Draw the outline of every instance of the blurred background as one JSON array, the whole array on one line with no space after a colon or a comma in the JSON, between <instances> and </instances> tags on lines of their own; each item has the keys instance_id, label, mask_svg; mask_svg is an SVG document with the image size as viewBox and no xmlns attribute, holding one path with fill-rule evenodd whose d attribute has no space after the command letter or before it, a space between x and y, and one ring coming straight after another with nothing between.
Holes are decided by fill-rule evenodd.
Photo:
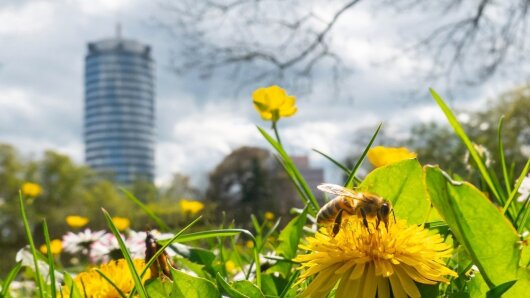
<instances>
[{"instance_id":1,"label":"blurred background","mask_svg":"<svg viewBox=\"0 0 530 298\"><path fill-rule=\"evenodd\" d=\"M427 92L431 86L451 104L469 135L484 148L484 156L494 163L496 158L498 117L506 116L503 138L508 161L517 172L530 156L530 117L528 1L447 0L305 1L241 0L187 1L93 0L19 1L1 0L0 5L0 201L0 273L14 263L14 253L26 243L17 203L18 191L25 182L37 183L42 190L28 199L28 210L39 244L42 240L40 220L47 217L52 237L58 237L68 230L64 217L74 214L89 217L92 230L106 227L99 208L105 207L111 214L130 218L134 229L145 229L153 223L123 196L123 186L177 228L190 220L179 204L183 199L203 202L206 225L235 219L237 225L248 227L251 212L262 218L266 211L285 218L300 201L255 126L271 127L252 108L251 94L256 88L278 84L297 98L298 113L279 121L281 140L313 188L321 182L342 183L342 172L312 149L316 149L352 166L380 122L384 124L376 143L391 146L406 146L417 152L421 163L436 163L468 180L478 177L468 166L465 151Z\"/></svg>"}]
</instances>

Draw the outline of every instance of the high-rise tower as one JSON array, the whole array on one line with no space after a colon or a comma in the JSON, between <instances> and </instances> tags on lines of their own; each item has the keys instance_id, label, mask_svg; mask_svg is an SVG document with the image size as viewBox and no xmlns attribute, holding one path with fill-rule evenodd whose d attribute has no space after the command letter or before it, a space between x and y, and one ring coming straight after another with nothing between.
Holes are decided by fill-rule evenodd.
<instances>
[{"instance_id":1,"label":"high-rise tower","mask_svg":"<svg viewBox=\"0 0 530 298\"><path fill-rule=\"evenodd\" d=\"M85 156L86 164L97 171L108 172L113 174L117 182L124 184L129 184L138 179L153 181L154 174L154 62L151 56L151 47L135 41L121 38L119 26L116 38L88 43L88 53L85 58L85 107L84 124Z\"/></svg>"}]
</instances>

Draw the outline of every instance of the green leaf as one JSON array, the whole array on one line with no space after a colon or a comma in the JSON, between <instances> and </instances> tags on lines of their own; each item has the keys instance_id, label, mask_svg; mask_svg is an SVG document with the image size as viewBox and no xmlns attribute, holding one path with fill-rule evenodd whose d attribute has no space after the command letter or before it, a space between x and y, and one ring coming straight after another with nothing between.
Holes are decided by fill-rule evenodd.
<instances>
[{"instance_id":1,"label":"green leaf","mask_svg":"<svg viewBox=\"0 0 530 298\"><path fill-rule=\"evenodd\" d=\"M169 227L165 224L163 220L156 215L153 211L132 194L125 189L124 188L120 188L120 190L124 192L126 196L127 200L128 199L137 205L154 221L155 221L159 228L163 231L170 231Z\"/></svg>"},{"instance_id":2,"label":"green leaf","mask_svg":"<svg viewBox=\"0 0 530 298\"><path fill-rule=\"evenodd\" d=\"M170 270L173 278L173 297L200 298L212 298L221 297L221 296L216 286L210 281L206 279L189 275L177 270Z\"/></svg>"},{"instance_id":3,"label":"green leaf","mask_svg":"<svg viewBox=\"0 0 530 298\"><path fill-rule=\"evenodd\" d=\"M498 203L502 201L501 195L498 190L495 186L491 176L490 175L484 162L476 150L472 142L469 138L460 124L451 110L446 104L440 96L432 89L430 89L430 93L443 112L446 116L450 124L453 128L456 134L462 141L468 150L471 156L477 165L478 169L493 195L494 195Z\"/></svg>"},{"instance_id":4,"label":"green leaf","mask_svg":"<svg viewBox=\"0 0 530 298\"><path fill-rule=\"evenodd\" d=\"M487 292L486 295L487 298L499 298L514 285L517 281L518 280L514 280L507 282L495 287Z\"/></svg>"},{"instance_id":5,"label":"green leaf","mask_svg":"<svg viewBox=\"0 0 530 298\"><path fill-rule=\"evenodd\" d=\"M43 223L43 232L47 249L47 253L49 269L50 283L50 288L52 297L57 297L56 293L55 270L55 266L53 257L51 249L49 234L48 228L46 220L44 220Z\"/></svg>"},{"instance_id":6,"label":"green leaf","mask_svg":"<svg viewBox=\"0 0 530 298\"><path fill-rule=\"evenodd\" d=\"M145 287L148 294L150 298L162 298L173 297L172 291L173 285L173 283L167 279L151 279L146 282Z\"/></svg>"},{"instance_id":7,"label":"green leaf","mask_svg":"<svg viewBox=\"0 0 530 298\"><path fill-rule=\"evenodd\" d=\"M144 286L140 277L137 271L133 261L119 231L115 226L110 215L106 210L102 208L103 213L108 226L116 238L119 245L121 251L126 261L133 280L135 285L135 289L138 293L141 298L147 298L148 296Z\"/></svg>"},{"instance_id":8,"label":"green leaf","mask_svg":"<svg viewBox=\"0 0 530 298\"><path fill-rule=\"evenodd\" d=\"M421 224L425 221L430 209L430 203L423 182L423 174L422 167L416 159L408 159L402 161L377 168L368 174L359 187L359 191L365 191L376 194L388 200L392 203L396 217L406 219L408 223L415 224Z\"/></svg>"},{"instance_id":9,"label":"green leaf","mask_svg":"<svg viewBox=\"0 0 530 298\"><path fill-rule=\"evenodd\" d=\"M9 291L9 287L11 283L16 277L22 267L22 263L21 261L16 263L16 264L10 271L3 282L0 294L0 297L7 297L7 295Z\"/></svg>"},{"instance_id":10,"label":"green leaf","mask_svg":"<svg viewBox=\"0 0 530 298\"><path fill-rule=\"evenodd\" d=\"M204 231L180 235L176 240L171 242L179 242L179 243L203 239L221 237L226 237L235 236L242 233L247 235L254 240L254 236L248 230L242 229L221 229L217 230ZM165 243L168 241L159 241L159 243Z\"/></svg>"},{"instance_id":11,"label":"green leaf","mask_svg":"<svg viewBox=\"0 0 530 298\"><path fill-rule=\"evenodd\" d=\"M64 276L64 287L68 289L70 289L70 294L68 298L83 298L83 296L80 291L80 289L76 286L75 282L71 276L67 273L65 271Z\"/></svg>"},{"instance_id":12,"label":"green leaf","mask_svg":"<svg viewBox=\"0 0 530 298\"><path fill-rule=\"evenodd\" d=\"M219 272L216 277L216 280L218 285L229 297L234 298L250 298L250 296L248 296L239 291L234 288L225 280L222 277Z\"/></svg>"},{"instance_id":13,"label":"green leaf","mask_svg":"<svg viewBox=\"0 0 530 298\"><path fill-rule=\"evenodd\" d=\"M299 215L292 219L287 225L280 233L278 240L281 243L277 246L276 251L277 253L287 259L291 259L295 257L298 247L301 237L302 239L303 228L306 222L307 216L307 208L305 208L303 213Z\"/></svg>"},{"instance_id":14,"label":"green leaf","mask_svg":"<svg viewBox=\"0 0 530 298\"><path fill-rule=\"evenodd\" d=\"M426 184L433 204L445 220L453 232L456 238L466 249L474 263L479 269L482 276L490 288L512 280L517 279L517 270L519 258L519 252L516 244L518 236L514 228L489 199L472 185L466 182L454 182L442 171L438 167L426 166L425 171Z\"/></svg>"},{"instance_id":15,"label":"green leaf","mask_svg":"<svg viewBox=\"0 0 530 298\"><path fill-rule=\"evenodd\" d=\"M21 191L19 191L19 201L20 211L25 231L26 236L28 240L34 263L35 277L36 284L38 288L39 296L43 298L45 290L44 285L41 274L40 275L38 264L37 250L36 249L30 227L27 218L25 210L24 205L23 197Z\"/></svg>"},{"instance_id":16,"label":"green leaf","mask_svg":"<svg viewBox=\"0 0 530 298\"><path fill-rule=\"evenodd\" d=\"M240 280L242 281L237 281L233 282L232 287L239 292L249 297L256 298L264 298L264 296L261 290L255 285L251 282L247 280Z\"/></svg>"},{"instance_id":17,"label":"green leaf","mask_svg":"<svg viewBox=\"0 0 530 298\"><path fill-rule=\"evenodd\" d=\"M265 138L273 147L280 156L284 166L288 169L287 174L296 182L294 186L298 188L303 195L302 199L303 199L305 203L309 202L314 214L319 210L319 205L311 190L309 186L296 167L291 159L280 144L269 135L265 130L260 127L257 127L260 132Z\"/></svg>"},{"instance_id":18,"label":"green leaf","mask_svg":"<svg viewBox=\"0 0 530 298\"><path fill-rule=\"evenodd\" d=\"M262 275L262 288L261 288L264 294L264 295L271 296L278 296L278 291L275 280L275 279L279 279L269 274L266 274Z\"/></svg>"},{"instance_id":19,"label":"green leaf","mask_svg":"<svg viewBox=\"0 0 530 298\"><path fill-rule=\"evenodd\" d=\"M380 123L377 128L368 144L365 148L361 156L354 166L352 170L349 175L345 184L344 183L345 187L352 187L356 172L360 167L373 143L379 132L382 126L382 123Z\"/></svg>"}]
</instances>

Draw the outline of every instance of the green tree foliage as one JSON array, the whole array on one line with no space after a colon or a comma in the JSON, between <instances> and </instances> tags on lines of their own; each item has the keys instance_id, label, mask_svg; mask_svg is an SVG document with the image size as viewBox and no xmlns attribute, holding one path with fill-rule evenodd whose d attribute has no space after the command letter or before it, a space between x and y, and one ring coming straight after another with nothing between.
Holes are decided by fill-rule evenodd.
<instances>
[{"instance_id":1,"label":"green tree foliage","mask_svg":"<svg viewBox=\"0 0 530 298\"><path fill-rule=\"evenodd\" d=\"M210 173L209 180L209 185L206 196L208 201L217 206L217 213L225 212L229 220L235 219L239 223L248 223L250 219L250 214L262 214L266 211L275 211L277 206L275 198L271 196L273 193L273 167L274 161L269 151L267 150L255 147L242 147L235 150L231 153Z\"/></svg>"}]
</instances>

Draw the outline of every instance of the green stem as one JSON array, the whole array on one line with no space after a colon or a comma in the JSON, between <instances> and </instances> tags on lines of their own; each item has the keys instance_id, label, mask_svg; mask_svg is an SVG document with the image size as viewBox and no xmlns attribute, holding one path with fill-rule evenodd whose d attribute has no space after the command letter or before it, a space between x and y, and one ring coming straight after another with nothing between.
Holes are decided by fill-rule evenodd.
<instances>
[{"instance_id":1,"label":"green stem","mask_svg":"<svg viewBox=\"0 0 530 298\"><path fill-rule=\"evenodd\" d=\"M277 141L280 145L281 146L283 147L278 131L277 126L277 121L273 121L272 128L274 131Z\"/></svg>"}]
</instances>

